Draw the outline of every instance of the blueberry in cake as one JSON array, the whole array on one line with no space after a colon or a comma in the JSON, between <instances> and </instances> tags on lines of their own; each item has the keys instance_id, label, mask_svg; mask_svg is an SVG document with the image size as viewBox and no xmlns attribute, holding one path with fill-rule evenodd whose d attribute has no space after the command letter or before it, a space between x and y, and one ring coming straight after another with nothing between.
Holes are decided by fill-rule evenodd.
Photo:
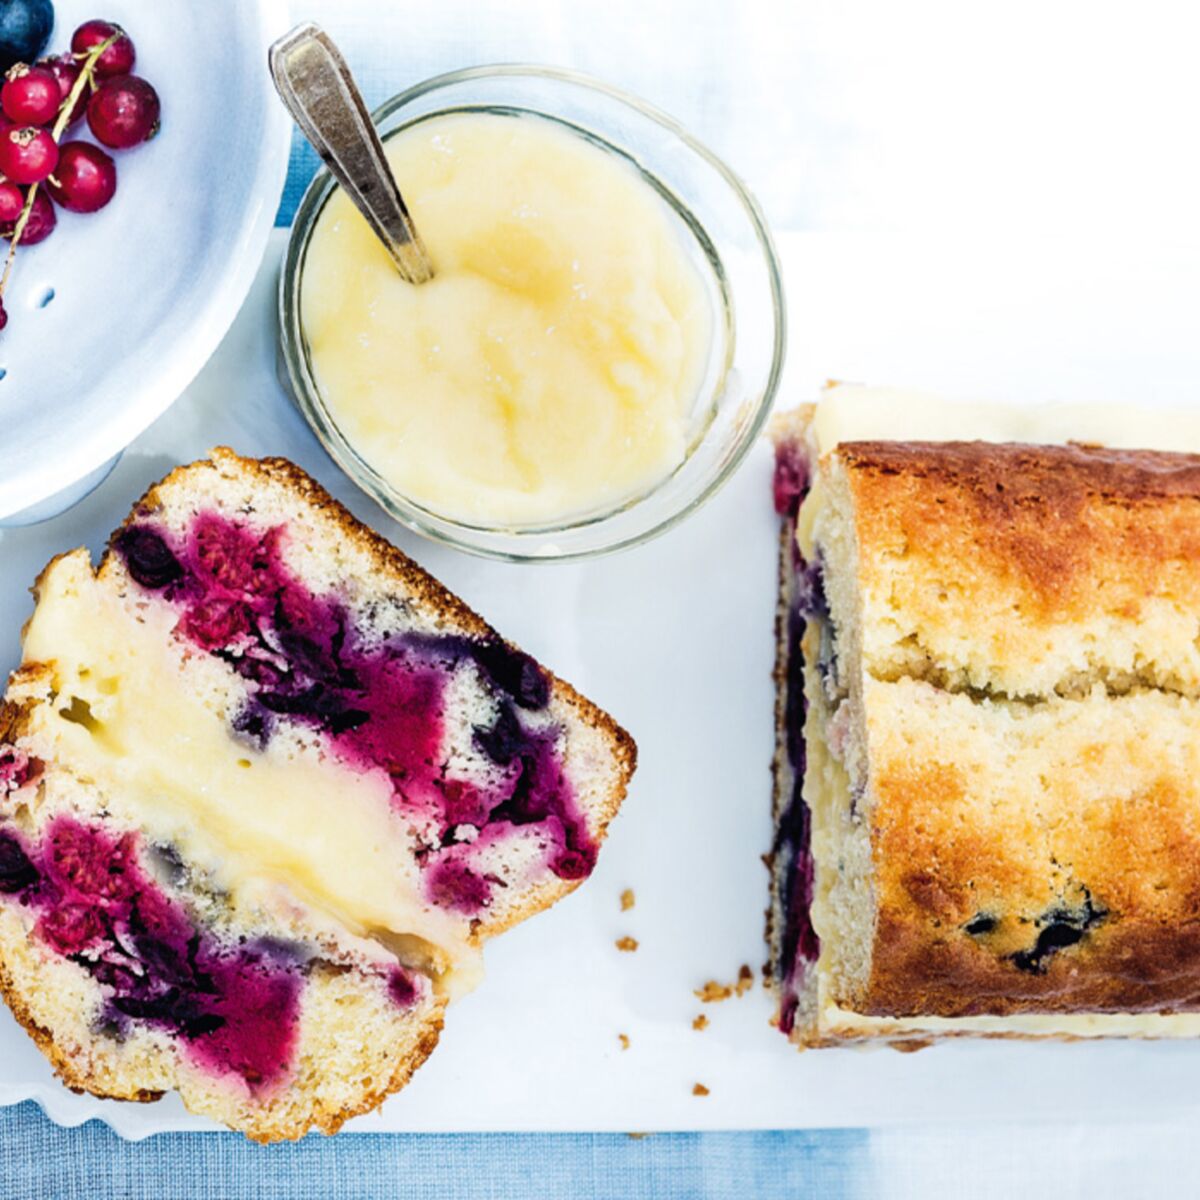
<instances>
[{"instance_id":1,"label":"blueberry in cake","mask_svg":"<svg viewBox=\"0 0 1200 1200\"><path fill-rule=\"evenodd\" d=\"M1112 412L1081 411L1074 417L1086 444L1059 441L1070 413L1049 414L1042 441L1019 437L1039 427L1029 413L918 405L890 393L834 386L818 404L777 417L775 499L783 521L779 623L776 787L768 966L779 1028L802 1047L875 1037L909 1045L957 1034L1044 1036L1195 1036L1200 1030L1200 455L1112 447L1145 431L1140 422L1118 429Z\"/></svg>"},{"instance_id":2,"label":"blueberry in cake","mask_svg":"<svg viewBox=\"0 0 1200 1200\"><path fill-rule=\"evenodd\" d=\"M57 557L39 577L21 665L0 708L0 990L69 1086L109 1097L146 1100L177 1088L188 1106L261 1140L298 1137L312 1127L332 1131L403 1085L436 1044L446 1002L478 980L483 941L551 904L587 877L635 765L633 741L607 716L501 637L416 565L353 518L298 469L281 459L247 460L221 448L210 459L176 471L141 499L95 570L85 549Z\"/></svg>"}]
</instances>

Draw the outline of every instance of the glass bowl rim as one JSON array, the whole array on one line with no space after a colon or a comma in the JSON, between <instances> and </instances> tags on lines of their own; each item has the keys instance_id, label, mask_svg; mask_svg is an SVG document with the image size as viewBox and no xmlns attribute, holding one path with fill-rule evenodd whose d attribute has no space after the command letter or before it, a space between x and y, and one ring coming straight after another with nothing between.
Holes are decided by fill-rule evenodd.
<instances>
[{"instance_id":1,"label":"glass bowl rim","mask_svg":"<svg viewBox=\"0 0 1200 1200\"><path fill-rule=\"evenodd\" d=\"M601 94L626 106L674 135L722 179L747 216L766 269L774 325L770 367L752 416L743 429L730 454L689 499L630 535L591 546L559 552L520 547L521 538L537 538L541 544L553 537L547 530L483 529L423 509L390 485L385 492L357 470L358 454L326 414L304 350L299 297L304 255L317 220L336 184L326 166L320 168L304 190L290 229L277 290L277 318L282 351L292 392L303 417L336 465L392 518L423 537L481 557L516 563L555 563L587 560L638 546L670 530L712 498L736 472L759 437L774 404L786 358L787 326L782 270L767 221L755 197L732 169L667 113L632 93L577 70L531 63L512 62L467 67L429 77L387 99L369 114L377 128L397 111L428 94L469 81L497 78L547 79ZM658 491L651 491L633 504L586 523L563 529L602 528L610 519L650 502ZM478 537L508 538L511 545L501 547L480 543Z\"/></svg>"}]
</instances>

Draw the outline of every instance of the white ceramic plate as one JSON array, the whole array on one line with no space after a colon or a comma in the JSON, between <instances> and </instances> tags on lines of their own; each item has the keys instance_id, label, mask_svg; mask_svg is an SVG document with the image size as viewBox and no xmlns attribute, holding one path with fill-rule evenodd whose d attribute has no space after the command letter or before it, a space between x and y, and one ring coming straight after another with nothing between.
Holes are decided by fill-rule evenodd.
<instances>
[{"instance_id":1,"label":"white ceramic plate","mask_svg":"<svg viewBox=\"0 0 1200 1200\"><path fill-rule=\"evenodd\" d=\"M794 1052L768 1023L769 1005L761 990L707 1008L711 1026L694 1033L690 1021L702 1008L691 992L708 978L731 980L742 963L760 967L767 877L758 857L767 848L776 526L769 504L770 455L760 446L730 485L695 517L663 539L617 557L581 565L510 566L477 560L407 535L351 487L325 456L276 383L271 258L222 349L183 399L133 445L111 477L83 505L42 527L0 532L0 669L17 661L17 629L31 609L26 587L51 554L85 542L95 553L147 484L216 443L293 458L504 630L614 713L639 739L641 767L592 878L562 905L499 938L487 949L487 976L476 992L450 1010L442 1043L408 1089L350 1127L362 1130L634 1130L878 1125L911 1120L1199 1116L1200 1043L1058 1045L959 1043L905 1055L886 1050ZM825 375L1013 396L1185 402L1200 395L1198 248L1130 246L1123 258L1086 243L988 244L968 256L929 240L841 234L779 239L795 302L791 398L809 396ZM124 1105L73 1095L54 1080L44 1059L6 1012L0 1011L0 1104L33 1098L63 1124L98 1117L131 1138L166 1129L205 1128L172 1097L153 1105ZM619 894L628 885L637 893L634 911L620 913ZM625 934L640 940L637 953L619 953L613 942ZM711 1088L707 1098L691 1095L696 1081Z\"/></svg>"},{"instance_id":2,"label":"white ceramic plate","mask_svg":"<svg viewBox=\"0 0 1200 1200\"><path fill-rule=\"evenodd\" d=\"M125 25L138 48L137 72L153 82L162 100L162 133L148 144L116 155L119 187L113 202L98 214L83 216L59 211L59 228L42 244L20 250L5 300L10 322L0 337L0 519L35 504L107 463L168 407L210 356L236 314L258 267L277 208L287 164L291 122L274 94L266 66L266 46L288 24L284 0L212 0L191 4L106 0L102 14ZM50 52L66 50L74 27L97 12L92 0L58 0Z\"/></svg>"}]
</instances>

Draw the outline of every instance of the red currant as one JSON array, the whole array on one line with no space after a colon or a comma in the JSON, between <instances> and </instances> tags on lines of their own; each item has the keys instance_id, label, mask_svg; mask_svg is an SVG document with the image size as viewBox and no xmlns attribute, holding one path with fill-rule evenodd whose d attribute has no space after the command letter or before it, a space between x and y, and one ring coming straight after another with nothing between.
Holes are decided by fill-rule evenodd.
<instances>
[{"instance_id":1,"label":"red currant","mask_svg":"<svg viewBox=\"0 0 1200 1200\"><path fill-rule=\"evenodd\" d=\"M47 177L54 169L58 160L58 146L49 131L26 126L10 128L0 133L0 174L17 183L28 184L39 182Z\"/></svg>"},{"instance_id":2,"label":"red currant","mask_svg":"<svg viewBox=\"0 0 1200 1200\"><path fill-rule=\"evenodd\" d=\"M7 224L15 221L19 216L24 203L24 194L18 185L3 180L0 184L0 224Z\"/></svg>"},{"instance_id":3,"label":"red currant","mask_svg":"<svg viewBox=\"0 0 1200 1200\"><path fill-rule=\"evenodd\" d=\"M44 189L39 188L34 197L29 217L21 236L20 246L34 245L46 239L53 231L57 222L54 206ZM0 224L0 236L10 240L13 235L16 221Z\"/></svg>"},{"instance_id":4,"label":"red currant","mask_svg":"<svg viewBox=\"0 0 1200 1200\"><path fill-rule=\"evenodd\" d=\"M136 52L132 41L119 25L105 20L94 19L86 22L77 29L71 38L71 50L77 55L85 54L117 33L121 36L98 57L94 68L96 77L101 79L131 73L136 59Z\"/></svg>"},{"instance_id":5,"label":"red currant","mask_svg":"<svg viewBox=\"0 0 1200 1200\"><path fill-rule=\"evenodd\" d=\"M62 99L56 75L45 67L18 63L8 70L3 86L0 89L0 102L6 115L18 124L39 126L49 124L57 114Z\"/></svg>"},{"instance_id":6,"label":"red currant","mask_svg":"<svg viewBox=\"0 0 1200 1200\"><path fill-rule=\"evenodd\" d=\"M117 184L117 174L113 159L97 146L80 141L73 141L61 145L58 165L46 185L54 201L69 211L84 213L94 212L105 206L114 196Z\"/></svg>"},{"instance_id":7,"label":"red currant","mask_svg":"<svg viewBox=\"0 0 1200 1200\"><path fill-rule=\"evenodd\" d=\"M81 68L69 53L39 60L38 66L46 68L54 74L59 88L60 102L65 101L80 74ZM89 93L85 87L78 97L67 122L67 128L75 124L85 113Z\"/></svg>"},{"instance_id":8,"label":"red currant","mask_svg":"<svg viewBox=\"0 0 1200 1200\"><path fill-rule=\"evenodd\" d=\"M7 317L7 313L1 298L0 300L0 330L2 330L6 327L8 318Z\"/></svg>"},{"instance_id":9,"label":"red currant","mask_svg":"<svg viewBox=\"0 0 1200 1200\"><path fill-rule=\"evenodd\" d=\"M134 76L122 76L103 80L89 101L87 111L88 124L96 138L106 146L119 149L128 148L150 139L159 131L160 101L154 88L144 79ZM0 159L0 172L4 167Z\"/></svg>"}]
</instances>

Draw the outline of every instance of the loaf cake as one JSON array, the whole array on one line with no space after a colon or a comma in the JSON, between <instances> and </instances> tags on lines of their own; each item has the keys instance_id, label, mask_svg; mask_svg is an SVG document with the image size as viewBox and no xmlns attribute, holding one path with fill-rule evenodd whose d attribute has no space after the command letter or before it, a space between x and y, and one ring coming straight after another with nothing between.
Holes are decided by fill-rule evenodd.
<instances>
[{"instance_id":1,"label":"loaf cake","mask_svg":"<svg viewBox=\"0 0 1200 1200\"><path fill-rule=\"evenodd\" d=\"M780 586L775 812L768 973L779 1028L801 1047L877 1038L909 1047L950 1035L1175 1037L1200 1032L1200 455L1095 445L1092 434L1119 430L1112 413L1079 415L1081 444L1054 441L1066 426L1061 409L1046 417L1047 442L1003 440L1006 431L1038 427L1031 414L919 407L854 389L833 388L820 402L776 418L775 501L783 520ZM973 426L994 440L933 440L937 428L959 436ZM1195 422L1174 425L1177 446L1195 438ZM1144 425L1135 420L1119 427L1132 439ZM900 440L904 426L917 426L920 440Z\"/></svg>"},{"instance_id":2,"label":"loaf cake","mask_svg":"<svg viewBox=\"0 0 1200 1200\"><path fill-rule=\"evenodd\" d=\"M312 1127L330 1132L401 1087L437 1043L446 1002L478 981L482 943L575 888L589 873L636 762L633 741L610 718L501 637L463 604L283 459L249 460L222 448L149 489L94 569L85 549L52 560L35 585L36 605L0 715L0 991L68 1085L100 1096L145 1100L177 1088L186 1104L260 1140L298 1137Z\"/></svg>"}]
</instances>

